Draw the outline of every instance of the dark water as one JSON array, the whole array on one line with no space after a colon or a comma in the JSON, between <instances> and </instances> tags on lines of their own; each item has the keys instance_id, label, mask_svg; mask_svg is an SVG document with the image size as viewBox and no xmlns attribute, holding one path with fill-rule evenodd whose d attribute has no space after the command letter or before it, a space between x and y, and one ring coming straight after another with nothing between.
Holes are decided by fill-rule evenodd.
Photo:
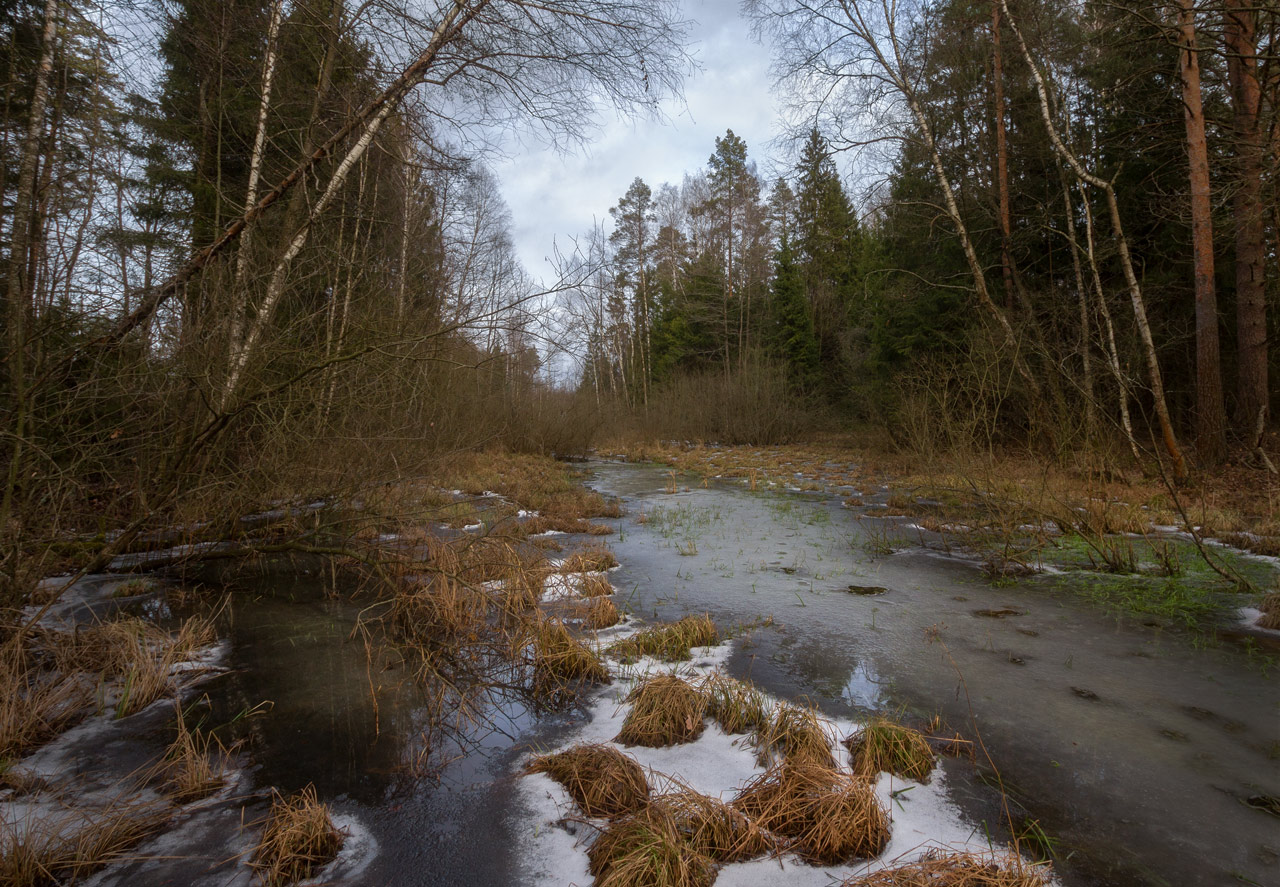
<instances>
[{"instance_id":1,"label":"dark water","mask_svg":"<svg viewBox=\"0 0 1280 887\"><path fill-rule=\"evenodd\" d=\"M1042 577L994 588L971 562L915 547L884 554L892 525L854 513L827 496L752 492L730 484L667 495L665 469L598 463L591 484L626 501L619 535L609 540L623 566L611 576L620 603L642 618L669 618L709 610L723 628L771 617L774 623L739 641L730 668L782 697L805 697L835 716L888 710L923 719L937 714L969 737L980 735L1001 777L1018 829L1029 817L1055 841L1058 872L1068 886L1280 884L1280 819L1246 805L1251 796L1280 796L1280 692L1275 671L1268 676L1240 643L1198 644L1188 635L1106 616ZM225 583L230 598L219 619L231 671L203 687L203 714L230 739L242 741L249 768L241 790L259 804L270 785L287 792L311 784L341 814L355 819L377 845L369 863L340 880L343 884L503 885L516 883L512 844L519 831L514 765L523 751L573 727L575 712L539 720L513 699L492 699L485 725L430 742L436 753L415 769L424 744L423 698L404 663L370 657L358 626L368 602L333 589L320 571L293 570ZM227 809L203 832L193 827L188 861L128 867L108 883L196 883L231 883L229 858L244 849ZM1003 837L1005 816L990 768L948 761L949 785L969 817Z\"/></svg>"}]
</instances>

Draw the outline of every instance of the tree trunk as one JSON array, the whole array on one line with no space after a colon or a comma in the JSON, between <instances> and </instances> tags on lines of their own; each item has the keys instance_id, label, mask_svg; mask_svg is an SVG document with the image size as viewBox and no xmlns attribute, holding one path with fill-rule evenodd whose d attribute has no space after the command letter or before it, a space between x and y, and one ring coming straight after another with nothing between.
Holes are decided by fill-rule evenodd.
<instances>
[{"instance_id":1,"label":"tree trunk","mask_svg":"<svg viewBox=\"0 0 1280 887\"><path fill-rule=\"evenodd\" d=\"M1008 172L1008 161L1005 117L1006 113L1003 86L1003 63L1000 30L1000 3L996 0L992 5L993 66L995 131L997 170L997 182L1001 244L1001 261L1006 310L1012 310L1014 299L1014 287L1010 247L1011 217Z\"/></svg>"},{"instance_id":2,"label":"tree trunk","mask_svg":"<svg viewBox=\"0 0 1280 887\"><path fill-rule=\"evenodd\" d=\"M1221 380L1217 305L1214 278L1213 238L1209 167L1200 78L1199 53L1196 43L1194 0L1179 0L1180 72L1188 154L1196 319L1197 451L1203 465L1216 465L1225 458L1225 413Z\"/></svg>"},{"instance_id":3,"label":"tree trunk","mask_svg":"<svg viewBox=\"0 0 1280 887\"><path fill-rule=\"evenodd\" d=\"M1086 437L1091 444L1097 432L1097 413L1091 354L1091 328L1088 295L1084 280L1074 212L1069 185L1065 172L1059 163L1058 170L1063 203L1065 231L1069 246L1077 296L1080 325L1079 347L1082 369L1082 383L1085 405Z\"/></svg>"},{"instance_id":4,"label":"tree trunk","mask_svg":"<svg viewBox=\"0 0 1280 887\"><path fill-rule=\"evenodd\" d=\"M1150 386L1164 447L1171 460L1174 480L1181 481L1186 478L1187 468L1168 410L1162 376L1145 306L1145 302L1128 247L1113 184L1088 171L1062 141L1052 117L1046 84L1008 7L1007 0L1001 0L1001 4L1036 84L1042 118L1055 150L1066 162L1080 181L1102 191L1106 199L1113 231L1147 365Z\"/></svg>"},{"instance_id":5,"label":"tree trunk","mask_svg":"<svg viewBox=\"0 0 1280 887\"><path fill-rule=\"evenodd\" d=\"M1238 369L1236 415L1236 426L1245 434L1252 430L1259 414L1265 414L1269 401L1263 176L1264 141L1259 122L1261 99L1257 52L1256 15L1253 5L1245 0L1226 0L1225 37L1235 136L1236 177L1233 210L1235 233L1235 259Z\"/></svg>"}]
</instances>

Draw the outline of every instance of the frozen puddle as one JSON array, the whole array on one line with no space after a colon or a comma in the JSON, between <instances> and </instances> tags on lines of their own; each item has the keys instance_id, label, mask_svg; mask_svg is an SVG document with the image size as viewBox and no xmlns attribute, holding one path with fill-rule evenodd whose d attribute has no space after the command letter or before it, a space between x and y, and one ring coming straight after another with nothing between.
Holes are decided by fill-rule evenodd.
<instances>
[{"instance_id":1,"label":"frozen puddle","mask_svg":"<svg viewBox=\"0 0 1280 887\"><path fill-rule=\"evenodd\" d=\"M653 793L662 793L671 779L728 803L749 780L763 773L750 734L727 735L709 716L705 731L694 741L663 748L623 745L613 741L620 731L629 706L624 701L631 689L643 678L670 672L694 681L724 668L732 651L732 640L720 645L693 649L690 663L671 664L645 658L630 666L610 659L616 683L597 692L587 707L589 719L578 729L541 753L557 752L582 743L607 743L635 759L646 770ZM789 853L719 866L716 887L773 887L784 880L787 885L827 887L852 876L915 860L930 850L1004 853L1008 848L991 846L981 829L965 822L957 806L949 798L943 768L936 766L927 785L882 772L875 786L877 795L891 815L891 838L883 853L874 859L833 866L810 865ZM561 785L544 773L519 777L517 803L526 810L523 825L517 825L521 871L518 883L532 885L587 885L593 882L587 863L587 849L605 821L587 820ZM841 740L860 729L851 720L823 718ZM831 746L842 772L851 774L847 751L840 745ZM602 643L610 643L628 632L602 633Z\"/></svg>"}]
</instances>

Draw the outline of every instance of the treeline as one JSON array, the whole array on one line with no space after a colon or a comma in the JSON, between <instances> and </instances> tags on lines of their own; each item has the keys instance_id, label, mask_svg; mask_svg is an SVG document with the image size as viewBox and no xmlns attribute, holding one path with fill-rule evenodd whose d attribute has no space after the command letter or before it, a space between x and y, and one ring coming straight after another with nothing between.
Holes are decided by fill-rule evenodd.
<instances>
[{"instance_id":1,"label":"treeline","mask_svg":"<svg viewBox=\"0 0 1280 887\"><path fill-rule=\"evenodd\" d=\"M578 138L601 103L643 114L677 87L686 62L674 4L612 0L412 3L329 0L185 0L136 4L65 0L14 0L0 5L0 69L5 72L0 168L5 240L0 460L1 586L16 601L53 567L101 568L121 551L180 535L217 540L242 532L241 516L281 502L354 499L368 484L420 474L452 451L491 444L546 451L584 446L587 425L563 420L572 400L543 381L532 315L541 293L514 257L508 209L477 152L510 129L533 126L552 139ZM137 76L138 56L158 62L157 77Z\"/></svg>"},{"instance_id":2,"label":"treeline","mask_svg":"<svg viewBox=\"0 0 1280 887\"><path fill-rule=\"evenodd\" d=\"M822 2L804 5L758 0L746 6L774 55L778 89L798 127L796 162L783 180L767 185L746 164L744 147L731 133L718 141L707 169L653 194L639 181L613 209L612 274L594 289L584 386L638 403L695 376L748 379L753 366L784 374L788 391L886 425L901 442L923 449L1028 444L1060 456L1084 445L1118 446L1147 462L1152 441L1175 475L1187 470L1182 440L1192 438L1200 465L1224 459L1229 439L1252 450L1271 412L1274 320L1267 313L1277 296L1277 174L1280 170L1280 12L1236 0L1061 4L1022 0L954 0L940 3ZM842 191L836 160L869 187Z\"/></svg>"},{"instance_id":3,"label":"treeline","mask_svg":"<svg viewBox=\"0 0 1280 887\"><path fill-rule=\"evenodd\" d=\"M613 231L594 233L592 255L596 278L570 306L585 336L582 386L598 401L620 402L654 418L655 428L678 432L687 417L695 421L689 433L711 434L729 442L790 435L799 429L798 416L809 401L847 402L853 384L855 319L851 309L867 275L869 238L863 232L823 137L812 131L793 172L765 185L742 139L730 131L716 140L706 169L686 176L680 187L663 183L656 193L638 177L612 208Z\"/></svg>"}]
</instances>

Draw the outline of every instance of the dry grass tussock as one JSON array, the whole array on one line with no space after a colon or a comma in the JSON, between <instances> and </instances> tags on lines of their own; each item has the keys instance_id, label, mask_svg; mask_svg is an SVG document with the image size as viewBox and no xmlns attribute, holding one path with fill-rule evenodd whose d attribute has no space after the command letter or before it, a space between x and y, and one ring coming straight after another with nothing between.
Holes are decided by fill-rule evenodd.
<instances>
[{"instance_id":1,"label":"dry grass tussock","mask_svg":"<svg viewBox=\"0 0 1280 887\"><path fill-rule=\"evenodd\" d=\"M605 596L614 594L614 589L606 576L596 573L587 573L581 577L578 589L580 596L587 598Z\"/></svg>"},{"instance_id":2,"label":"dry grass tussock","mask_svg":"<svg viewBox=\"0 0 1280 887\"><path fill-rule=\"evenodd\" d=\"M452 647L477 641L487 630L490 599L451 576L440 574L412 583L403 583L391 600L390 620L400 638L426 648ZM518 596L509 601L513 609L522 607Z\"/></svg>"},{"instance_id":3,"label":"dry grass tussock","mask_svg":"<svg viewBox=\"0 0 1280 887\"><path fill-rule=\"evenodd\" d=\"M51 887L58 884L79 882L98 869L123 858L136 847L162 830L169 821L171 810L166 803L123 798L103 808L72 810L44 816L29 816L20 820L0 824L0 885L7 887Z\"/></svg>"},{"instance_id":4,"label":"dry grass tussock","mask_svg":"<svg viewBox=\"0 0 1280 887\"><path fill-rule=\"evenodd\" d=\"M560 565L559 570L562 574L579 573L601 573L619 565L613 552L606 545L592 545L575 551L569 554Z\"/></svg>"},{"instance_id":5,"label":"dry grass tussock","mask_svg":"<svg viewBox=\"0 0 1280 887\"><path fill-rule=\"evenodd\" d=\"M1269 629L1280 630L1280 592L1274 592L1265 596L1258 607L1262 614L1257 623L1260 627Z\"/></svg>"},{"instance_id":6,"label":"dry grass tussock","mask_svg":"<svg viewBox=\"0 0 1280 887\"><path fill-rule=\"evenodd\" d=\"M586 643L577 637L560 621L539 615L527 623L528 634L525 644L532 670L533 690L535 697L555 704L573 697L576 684L583 683L607 684L611 682L611 674L599 655Z\"/></svg>"},{"instance_id":7,"label":"dry grass tussock","mask_svg":"<svg viewBox=\"0 0 1280 887\"><path fill-rule=\"evenodd\" d=\"M175 693L178 688L176 668L199 649L212 643L216 637L211 620L191 617L172 633L142 618L126 617L68 631L40 630L35 632L36 644L51 666L50 673L61 677L46 676L45 682L56 684L76 681L76 673L97 675L100 681L111 683L103 697L114 696L114 715L118 718L136 713L160 698Z\"/></svg>"},{"instance_id":8,"label":"dry grass tussock","mask_svg":"<svg viewBox=\"0 0 1280 887\"><path fill-rule=\"evenodd\" d=\"M763 766L780 757L791 763L801 763L830 768L836 766L832 751L834 735L831 729L813 709L779 701L774 707L768 718L756 729L755 738L758 762Z\"/></svg>"},{"instance_id":9,"label":"dry grass tussock","mask_svg":"<svg viewBox=\"0 0 1280 887\"><path fill-rule=\"evenodd\" d=\"M889 816L869 784L828 767L808 762L786 762L776 765L747 784L731 804L753 819L760 828L791 839L790 848L809 861L822 864L833 864L879 855L889 840Z\"/></svg>"},{"instance_id":10,"label":"dry grass tussock","mask_svg":"<svg viewBox=\"0 0 1280 887\"><path fill-rule=\"evenodd\" d=\"M930 851L918 861L881 870L845 881L841 887L1044 887L1048 882L1048 871L1046 867L1028 864L1016 857L1005 859L978 853L943 853L939 851Z\"/></svg>"},{"instance_id":11,"label":"dry grass tussock","mask_svg":"<svg viewBox=\"0 0 1280 887\"><path fill-rule=\"evenodd\" d=\"M609 652L625 661L634 661L644 656L650 656L666 661L681 661L689 659L691 647L716 645L719 641L719 635L714 623L708 614L697 616L688 616L674 623L656 625L616 642L609 648Z\"/></svg>"},{"instance_id":12,"label":"dry grass tussock","mask_svg":"<svg viewBox=\"0 0 1280 887\"><path fill-rule=\"evenodd\" d=\"M710 887L716 878L712 860L686 841L674 818L664 805L650 805L627 817L614 822L595 840L588 851L589 868L595 879L595 887Z\"/></svg>"},{"instance_id":13,"label":"dry grass tussock","mask_svg":"<svg viewBox=\"0 0 1280 887\"><path fill-rule=\"evenodd\" d=\"M850 762L855 774L873 780L879 772L886 772L921 782L927 782L934 765L935 757L924 735L917 731L884 718L876 717L843 742L850 752Z\"/></svg>"},{"instance_id":14,"label":"dry grass tussock","mask_svg":"<svg viewBox=\"0 0 1280 887\"><path fill-rule=\"evenodd\" d=\"M94 696L92 683L73 672L51 670L38 665L32 651L10 640L0 647L0 759L11 760L16 759L58 735L84 716Z\"/></svg>"},{"instance_id":15,"label":"dry grass tussock","mask_svg":"<svg viewBox=\"0 0 1280 887\"><path fill-rule=\"evenodd\" d=\"M601 630L615 625L622 620L615 603L608 597L592 597L586 603L586 610L584 620L586 627L592 630Z\"/></svg>"},{"instance_id":16,"label":"dry grass tussock","mask_svg":"<svg viewBox=\"0 0 1280 887\"><path fill-rule=\"evenodd\" d=\"M333 824L328 805L319 802L314 787L309 787L287 798L274 792L271 806L263 825L262 834L252 853L249 864L267 887L282 887L313 876L318 870L336 857L345 837Z\"/></svg>"},{"instance_id":17,"label":"dry grass tussock","mask_svg":"<svg viewBox=\"0 0 1280 887\"><path fill-rule=\"evenodd\" d=\"M757 730L766 725L770 716L770 710L765 695L755 687L719 672L715 672L705 678L701 687L708 700L707 712L720 726L723 731L728 734L745 733Z\"/></svg>"},{"instance_id":18,"label":"dry grass tussock","mask_svg":"<svg viewBox=\"0 0 1280 887\"><path fill-rule=\"evenodd\" d=\"M682 838L700 853L719 863L728 863L748 860L776 849L776 840L740 811L717 799L699 793L682 784L677 784L675 788L655 798L654 804L669 812Z\"/></svg>"},{"instance_id":19,"label":"dry grass tussock","mask_svg":"<svg viewBox=\"0 0 1280 887\"><path fill-rule=\"evenodd\" d=\"M188 804L214 794L225 785L230 752L216 737L209 733L188 728L182 716L180 705L174 703L177 710L177 736L148 776L148 781L156 784L178 804Z\"/></svg>"},{"instance_id":20,"label":"dry grass tussock","mask_svg":"<svg viewBox=\"0 0 1280 887\"><path fill-rule=\"evenodd\" d=\"M525 773L543 773L560 783L585 815L592 818L617 818L639 811L649 804L650 792L643 770L637 762L614 747L601 744L581 744L559 753L535 757L526 769Z\"/></svg>"},{"instance_id":21,"label":"dry grass tussock","mask_svg":"<svg viewBox=\"0 0 1280 887\"><path fill-rule=\"evenodd\" d=\"M661 747L692 741L698 738L704 731L707 697L701 690L675 675L669 674L649 678L638 685L627 697L626 701L632 705L615 740L626 745Z\"/></svg>"}]
</instances>

